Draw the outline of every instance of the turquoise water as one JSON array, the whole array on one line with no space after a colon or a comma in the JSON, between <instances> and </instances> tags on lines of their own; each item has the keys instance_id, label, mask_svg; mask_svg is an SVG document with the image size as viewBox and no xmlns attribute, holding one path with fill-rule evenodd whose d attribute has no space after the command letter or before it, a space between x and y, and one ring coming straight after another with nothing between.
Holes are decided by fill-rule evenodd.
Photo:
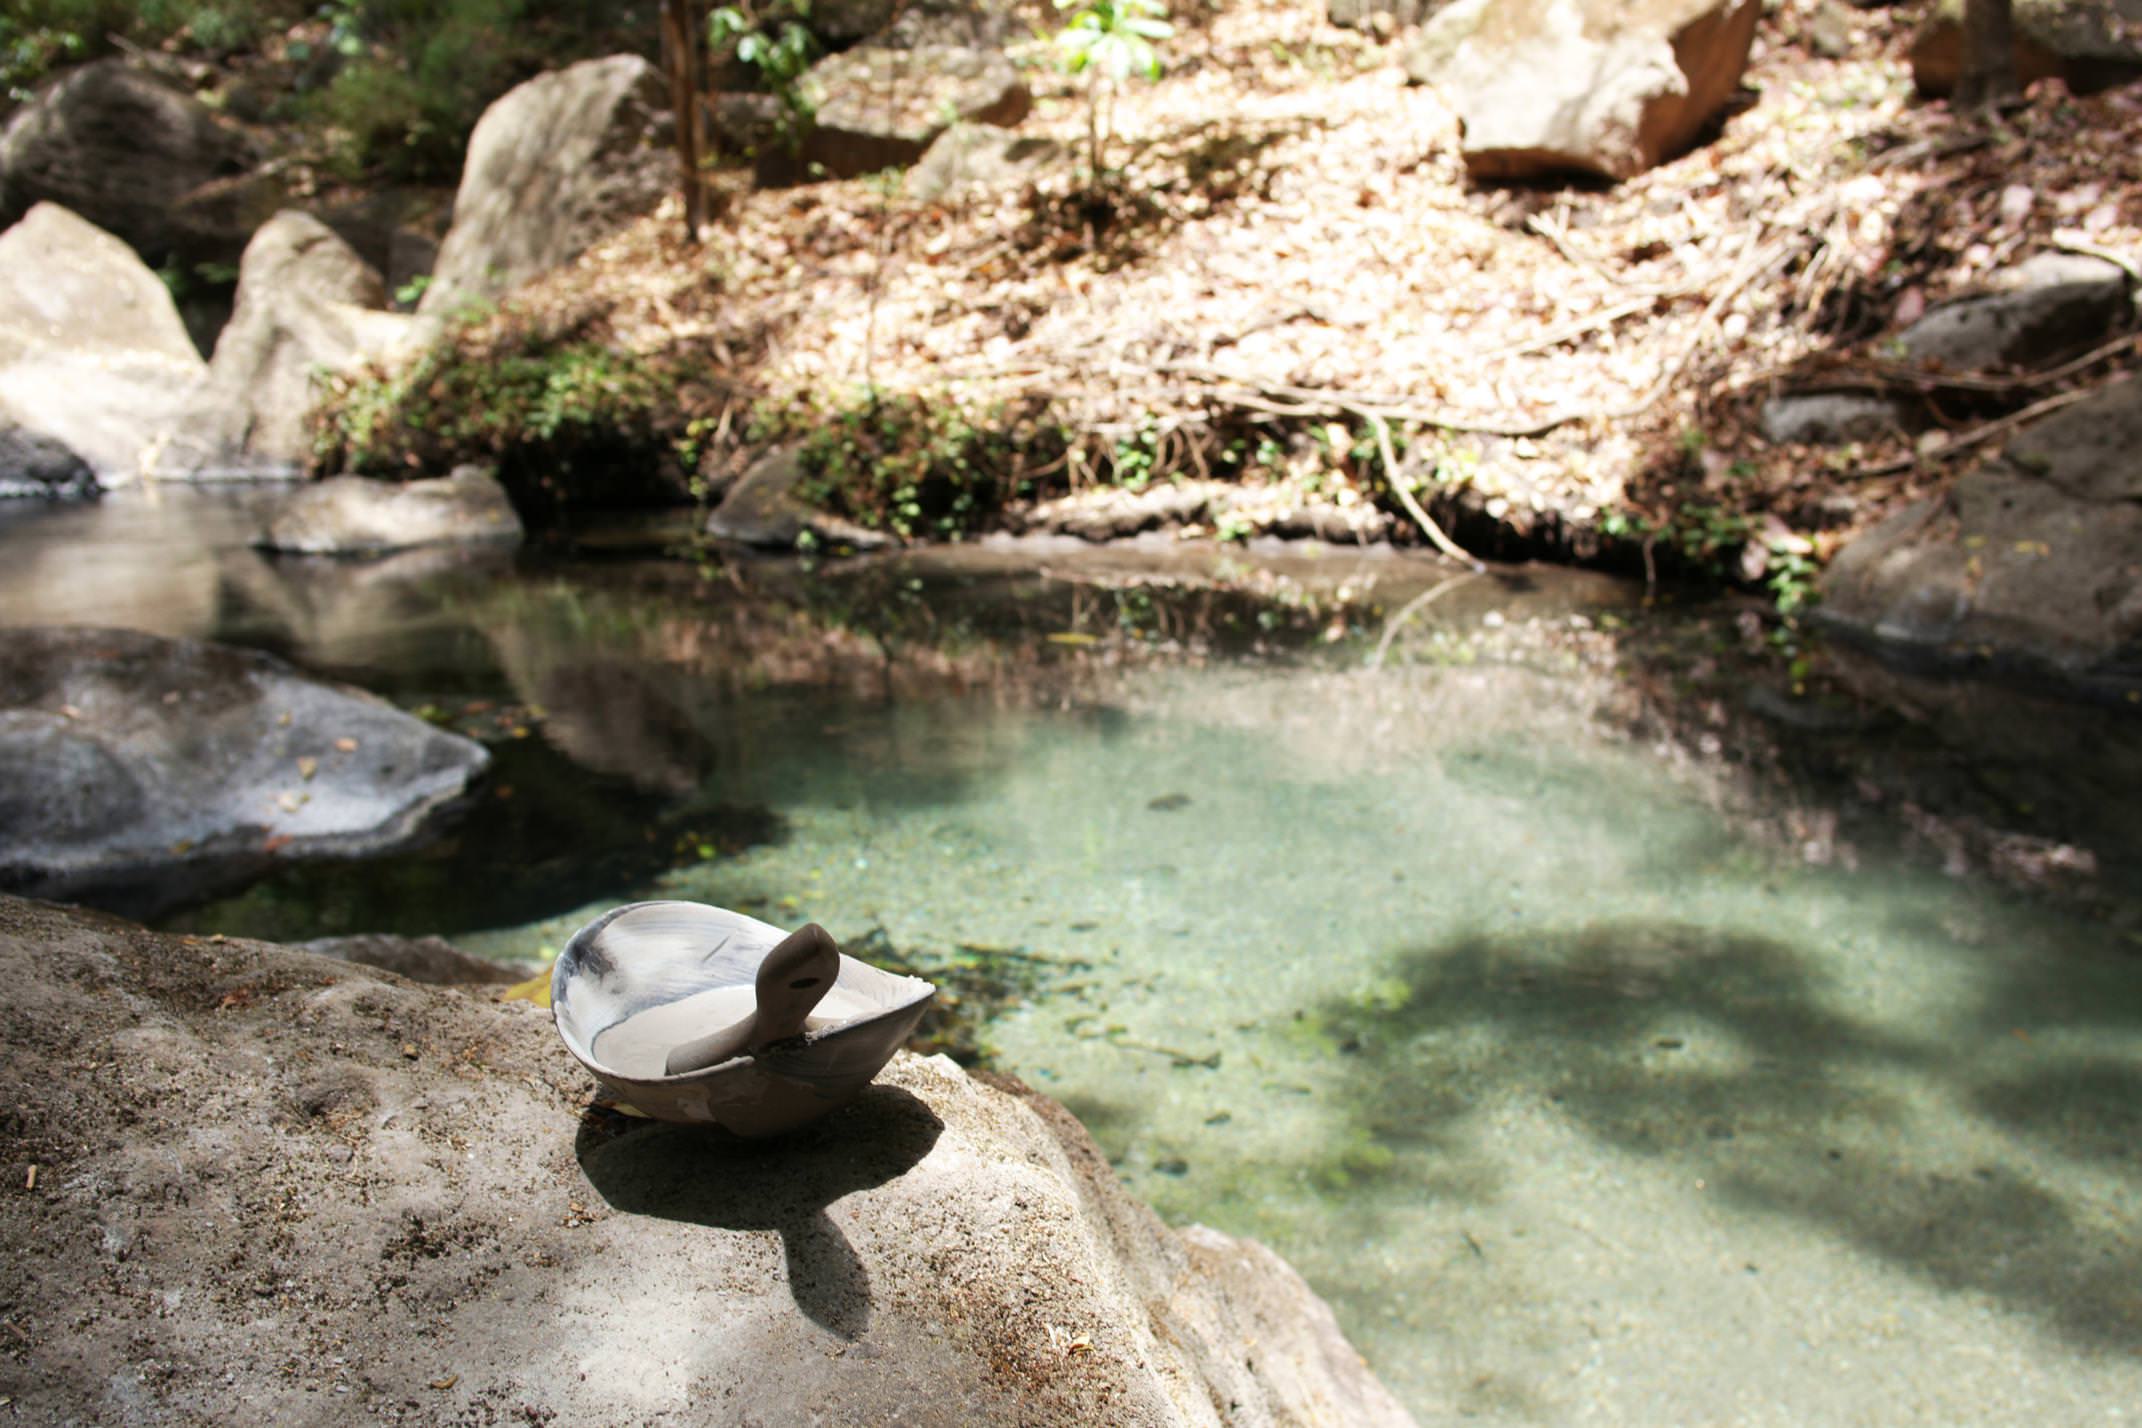
<instances>
[{"instance_id":1,"label":"turquoise water","mask_svg":"<svg viewBox=\"0 0 2142 1428\"><path fill-rule=\"evenodd\" d=\"M1683 769L1600 726L1568 677L1492 662L1464 667L1155 670L1123 682L1110 720L957 701L900 709L750 770L749 783L789 820L789 840L662 877L655 891L822 921L846 940L881 927L897 946L1007 948L1061 964L1050 983L988 1030L1001 1064L1065 1100L1157 1209L1272 1242L1333 1302L1356 1343L1420 1417L1512 1422L2102 1422L2142 1400L2142 959L2116 930L1870 849L1855 868L1818 867L1724 813L1717 771ZM568 917L487 943L518 952L563 936Z\"/></svg>"},{"instance_id":2,"label":"turquoise water","mask_svg":"<svg viewBox=\"0 0 2142 1428\"><path fill-rule=\"evenodd\" d=\"M303 871L186 915L190 925L303 937L365 920L452 919L461 945L496 956L539 957L594 911L630 896L695 897L894 946L918 961L1017 963L1031 990L981 1029L997 1060L1076 1110L1132 1186L1172 1221L1199 1220L1271 1242L1334 1304L1351 1338L1424 1423L2123 1423L2142 1406L2142 979L2134 913L2133 720L1855 678L1887 705L1781 697L1736 612L1647 610L1630 587L1543 571L1450 584L1434 566L1359 558L971 552L870 572L529 560L503 571L420 566L403 577L270 565L223 550L210 597L196 629L268 645L475 730L510 754L517 822L492 805L445 847L365 870ZM523 918L450 895L509 861L595 873L516 883Z\"/></svg>"}]
</instances>

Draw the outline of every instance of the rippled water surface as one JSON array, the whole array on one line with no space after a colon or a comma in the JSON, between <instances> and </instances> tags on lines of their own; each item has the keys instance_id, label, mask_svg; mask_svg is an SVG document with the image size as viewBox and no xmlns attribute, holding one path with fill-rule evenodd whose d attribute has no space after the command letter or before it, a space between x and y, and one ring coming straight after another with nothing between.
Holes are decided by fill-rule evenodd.
<instances>
[{"instance_id":1,"label":"rippled water surface","mask_svg":"<svg viewBox=\"0 0 2142 1428\"><path fill-rule=\"evenodd\" d=\"M446 931L491 956L539 956L600 905L651 894L717 901L1017 989L978 1030L997 1062L1066 1102L1161 1213L1266 1239L1333 1303L1353 1340L1425 1423L2106 1423L2142 1413L2142 961L2134 928L2134 720L1989 692L1915 685L1818 656L1814 692L1796 699L1738 611L1647 611L1636 588L1544 571L1471 576L1398 559L977 552L861 571L526 558L489 567L431 555L382 566L272 564L241 549L243 512L184 502L0 527L19 559L0 585L6 619L104 618L264 645L486 737L501 766L469 820L435 847L383 865L302 870L178 916L181 924L293 938L374 927Z\"/></svg>"}]
</instances>

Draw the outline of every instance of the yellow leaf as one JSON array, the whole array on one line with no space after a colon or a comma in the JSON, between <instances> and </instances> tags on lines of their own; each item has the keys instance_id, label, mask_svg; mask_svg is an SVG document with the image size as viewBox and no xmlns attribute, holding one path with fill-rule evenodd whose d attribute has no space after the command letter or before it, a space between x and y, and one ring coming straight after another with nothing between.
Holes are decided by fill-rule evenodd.
<instances>
[{"instance_id":1,"label":"yellow leaf","mask_svg":"<svg viewBox=\"0 0 2142 1428\"><path fill-rule=\"evenodd\" d=\"M1049 642L1063 645L1084 646L1098 643L1098 636L1081 632L1059 632L1050 634L1046 637Z\"/></svg>"},{"instance_id":2,"label":"yellow leaf","mask_svg":"<svg viewBox=\"0 0 2142 1428\"><path fill-rule=\"evenodd\" d=\"M551 969L547 967L533 977L506 989L502 995L502 1000L523 1000L545 1008L551 1006Z\"/></svg>"}]
</instances>

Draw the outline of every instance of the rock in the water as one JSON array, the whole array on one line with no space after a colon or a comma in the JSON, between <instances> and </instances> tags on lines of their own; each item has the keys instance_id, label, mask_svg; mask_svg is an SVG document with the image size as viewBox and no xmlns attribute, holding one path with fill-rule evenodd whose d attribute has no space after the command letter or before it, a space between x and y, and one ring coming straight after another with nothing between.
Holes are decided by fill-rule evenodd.
<instances>
[{"instance_id":1,"label":"rock in the water","mask_svg":"<svg viewBox=\"0 0 2142 1428\"><path fill-rule=\"evenodd\" d=\"M388 301L383 278L323 222L302 212L284 210L260 228L244 252L233 315L218 338L206 382L164 452L163 465L169 470L287 476L298 474L312 449L306 420L315 402L317 377L389 355L409 333L411 318L384 310Z\"/></svg>"},{"instance_id":2,"label":"rock in the water","mask_svg":"<svg viewBox=\"0 0 2142 1428\"><path fill-rule=\"evenodd\" d=\"M951 126L938 136L903 180L908 197L935 203L973 191L1013 186L1030 181L1068 158L1066 146L1046 137L1022 135L998 128L962 122Z\"/></svg>"},{"instance_id":3,"label":"rock in the water","mask_svg":"<svg viewBox=\"0 0 2142 1428\"><path fill-rule=\"evenodd\" d=\"M807 474L798 452L786 447L770 451L747 469L708 518L706 533L716 538L765 549L793 549L802 543L824 549L872 550L888 545L889 538L818 510L802 499L795 489Z\"/></svg>"},{"instance_id":4,"label":"rock in the water","mask_svg":"<svg viewBox=\"0 0 2142 1428\"><path fill-rule=\"evenodd\" d=\"M469 302L497 297L536 276L570 262L621 220L649 211L676 183L676 160L664 134L667 90L657 69L636 55L620 55L578 63L520 84L487 108L471 135L452 221L418 313L444 319Z\"/></svg>"},{"instance_id":5,"label":"rock in the water","mask_svg":"<svg viewBox=\"0 0 2142 1428\"><path fill-rule=\"evenodd\" d=\"M1902 427L1902 414L1896 403L1888 399L1848 393L1811 393L1782 396L1765 402L1759 422L1765 440L1779 444L1834 444L1873 439L1898 432Z\"/></svg>"},{"instance_id":6,"label":"rock in the water","mask_svg":"<svg viewBox=\"0 0 2142 1428\"><path fill-rule=\"evenodd\" d=\"M200 384L207 370L184 328L166 287L127 244L58 206L41 203L0 237L0 416L65 443L93 466L107 486L133 478L156 457L151 445Z\"/></svg>"},{"instance_id":7,"label":"rock in the water","mask_svg":"<svg viewBox=\"0 0 2142 1428\"><path fill-rule=\"evenodd\" d=\"M415 982L433 985L498 985L520 982L530 974L504 964L468 955L440 936L409 937L387 934L361 934L317 939L298 944L298 949L315 955L389 971Z\"/></svg>"},{"instance_id":8,"label":"rock in the water","mask_svg":"<svg viewBox=\"0 0 2142 1428\"><path fill-rule=\"evenodd\" d=\"M1895 349L1904 360L1958 370L2050 362L2081 351L2104 340L2133 310L2127 276L2117 264L2087 255L2046 252L1998 274L1986 292L1937 305L1898 335Z\"/></svg>"},{"instance_id":9,"label":"rock in the water","mask_svg":"<svg viewBox=\"0 0 2142 1428\"><path fill-rule=\"evenodd\" d=\"M421 986L265 943L187 941L69 910L0 897L0 1059L16 1161L37 1163L36 1185L0 1217L0 1292L23 1322L70 1326L21 1341L10 1392L24 1421L322 1422L391 1417L482 1420L499 1403L531 1421L584 1424L666 1421L931 1428L1246 1425L1400 1428L1411 1421L1344 1340L1328 1308L1270 1251L1207 1229L1171 1230L1130 1195L1064 1108L1016 1083L972 1078L944 1059L901 1054L860 1098L796 1135L762 1146L585 1109L588 1082L538 1008ZM327 1349L292 1357L293 1334Z\"/></svg>"},{"instance_id":10,"label":"rock in the water","mask_svg":"<svg viewBox=\"0 0 2142 1428\"><path fill-rule=\"evenodd\" d=\"M25 498L55 500L94 499L101 491L94 471L80 455L58 439L30 432L0 417L0 500Z\"/></svg>"},{"instance_id":11,"label":"rock in the water","mask_svg":"<svg viewBox=\"0 0 2142 1428\"><path fill-rule=\"evenodd\" d=\"M448 477L399 483L346 476L324 480L296 491L270 518L258 544L269 549L302 554L372 554L442 543L519 543L524 528L493 471L473 464L457 467Z\"/></svg>"},{"instance_id":12,"label":"rock in the water","mask_svg":"<svg viewBox=\"0 0 2142 1428\"><path fill-rule=\"evenodd\" d=\"M410 842L486 768L489 755L472 740L441 732L364 693L315 681L262 654L127 631L75 627L14 630L0 640L0 885L41 896L96 895L131 909L156 910L217 879L295 857L372 855Z\"/></svg>"},{"instance_id":13,"label":"rock in the water","mask_svg":"<svg viewBox=\"0 0 2142 1428\"><path fill-rule=\"evenodd\" d=\"M814 66L804 80L817 103L815 120L795 150L778 144L760 153L758 167L762 182L785 183L820 177L846 179L916 162L943 131L957 121L1006 127L1017 124L1032 109L1032 95L1012 62L1001 53L952 45L924 45L906 49L861 47L828 57Z\"/></svg>"},{"instance_id":14,"label":"rock in the water","mask_svg":"<svg viewBox=\"0 0 2142 1428\"><path fill-rule=\"evenodd\" d=\"M2142 0L2014 0L2015 55L2019 81L2025 84L2057 76L2074 92L2090 93L2142 78ZM1930 12L1912 42L1909 55L1915 87L1926 96L1951 95L1962 75L1964 64L1963 0L1941 0Z\"/></svg>"},{"instance_id":15,"label":"rock in the water","mask_svg":"<svg viewBox=\"0 0 2142 1428\"><path fill-rule=\"evenodd\" d=\"M1039 504L1026 516L1026 528L1076 536L1091 541L1104 541L1200 520L1214 507L1226 504L1237 492L1227 482L1183 481L1155 484L1138 491L1118 486L1096 486Z\"/></svg>"},{"instance_id":16,"label":"rock in the water","mask_svg":"<svg viewBox=\"0 0 2142 1428\"><path fill-rule=\"evenodd\" d=\"M15 222L41 201L59 204L123 239L151 263L233 262L254 228L279 206L280 189L255 169L260 156L251 142L191 96L121 59L87 64L60 77L14 115L0 139L0 226Z\"/></svg>"},{"instance_id":17,"label":"rock in the water","mask_svg":"<svg viewBox=\"0 0 2142 1428\"><path fill-rule=\"evenodd\" d=\"M1461 118L1463 158L1475 178L1525 181L1584 173L1619 180L1643 172L1691 145L1737 91L1762 7L1759 0L1459 0L1424 26L1403 60L1409 78L1435 86Z\"/></svg>"},{"instance_id":18,"label":"rock in the water","mask_svg":"<svg viewBox=\"0 0 2142 1428\"><path fill-rule=\"evenodd\" d=\"M2047 419L2012 440L2003 453L1960 479L1949 496L1915 504L1884 521L1840 551L1823 578L1820 616L1832 627L1903 651L2060 676L2085 690L2142 688L2142 467L2133 459L2142 446L2142 380L2128 378Z\"/></svg>"}]
</instances>

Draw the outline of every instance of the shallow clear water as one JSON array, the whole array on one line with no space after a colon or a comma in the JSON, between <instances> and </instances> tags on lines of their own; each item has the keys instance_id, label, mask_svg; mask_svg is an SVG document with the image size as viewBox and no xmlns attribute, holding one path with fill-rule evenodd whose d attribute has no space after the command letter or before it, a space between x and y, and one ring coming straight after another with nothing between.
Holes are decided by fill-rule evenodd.
<instances>
[{"instance_id":1,"label":"shallow clear water","mask_svg":"<svg viewBox=\"0 0 2142 1428\"><path fill-rule=\"evenodd\" d=\"M2124 822L2133 725L2044 704L2029 747L1942 744L1939 731L1973 726L1924 692L1908 716L1779 731L1736 696L1732 624L1639 610L1628 588L1534 571L1465 582L1388 631L1384 615L1440 583L1434 568L1340 557L1234 569L1224 594L1185 575L1049 553L1070 580L1031 580L973 554L871 578L744 569L689 580L667 567L522 564L519 573L428 568L400 581L269 566L225 551L200 632L247 639L457 715L506 748L544 749L516 793L555 812L364 873L296 874L188 915L190 923L291 937L406 923L408 887L432 920L500 847L600 868L599 887L541 879L542 916L457 921L462 946L500 956L538 956L599 908L633 895L690 897L825 926L851 948L876 929L913 958L1018 963L1034 990L984 1028L999 1063L1066 1102L1161 1213L1259 1237L1282 1251L1333 1304L1357 1345L1424 1423L2124 1422L2142 1406L2142 979ZM2085 845L2099 874L2063 897L2013 891L1993 874L2068 862ZM1660 665L1635 651L1637 633L1681 654Z\"/></svg>"}]
</instances>

